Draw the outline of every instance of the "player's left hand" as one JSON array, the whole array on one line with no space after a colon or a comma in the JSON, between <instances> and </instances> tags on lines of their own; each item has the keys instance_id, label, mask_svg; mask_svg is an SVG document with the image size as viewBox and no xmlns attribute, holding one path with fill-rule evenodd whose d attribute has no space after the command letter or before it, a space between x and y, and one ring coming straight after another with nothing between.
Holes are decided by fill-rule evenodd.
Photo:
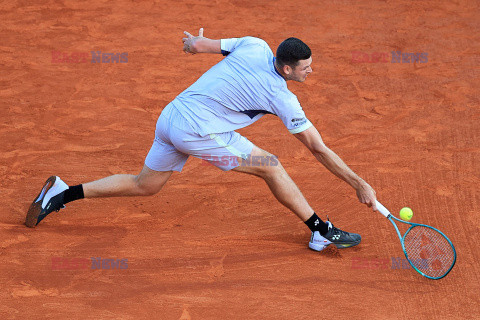
<instances>
[{"instance_id":1,"label":"player's left hand","mask_svg":"<svg viewBox=\"0 0 480 320\"><path fill-rule=\"evenodd\" d=\"M377 211L376 204L376 193L374 189L367 183L364 180L356 190L356 193L358 198L360 202L365 204L369 207L372 207L373 211Z\"/></svg>"},{"instance_id":2,"label":"player's left hand","mask_svg":"<svg viewBox=\"0 0 480 320\"><path fill-rule=\"evenodd\" d=\"M187 37L182 39L183 43L183 50L185 53L189 53L193 54L198 53L196 49L195 44L199 39L204 38L203 35L203 28L199 28L199 35L195 37L185 30L184 33Z\"/></svg>"}]
</instances>

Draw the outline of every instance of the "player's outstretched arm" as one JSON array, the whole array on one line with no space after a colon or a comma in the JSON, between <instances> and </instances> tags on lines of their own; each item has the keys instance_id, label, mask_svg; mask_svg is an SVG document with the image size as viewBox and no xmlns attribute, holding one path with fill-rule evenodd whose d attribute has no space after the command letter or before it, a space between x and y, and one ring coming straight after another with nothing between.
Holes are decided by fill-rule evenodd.
<instances>
[{"instance_id":1,"label":"player's outstretched arm","mask_svg":"<svg viewBox=\"0 0 480 320\"><path fill-rule=\"evenodd\" d=\"M205 38L203 35L203 28L200 28L199 35L195 37L186 31L183 32L187 37L182 39L183 43L183 52L194 54L199 53L221 53L221 47L220 40L216 40Z\"/></svg>"},{"instance_id":2,"label":"player's outstretched arm","mask_svg":"<svg viewBox=\"0 0 480 320\"><path fill-rule=\"evenodd\" d=\"M373 188L366 182L356 174L345 164L341 158L325 145L318 130L313 126L302 132L293 135L299 140L309 149L319 162L335 175L348 183L356 190L357 197L359 198L360 202L366 204L370 207L372 206L375 211L377 210L375 203L376 198L376 194Z\"/></svg>"}]
</instances>

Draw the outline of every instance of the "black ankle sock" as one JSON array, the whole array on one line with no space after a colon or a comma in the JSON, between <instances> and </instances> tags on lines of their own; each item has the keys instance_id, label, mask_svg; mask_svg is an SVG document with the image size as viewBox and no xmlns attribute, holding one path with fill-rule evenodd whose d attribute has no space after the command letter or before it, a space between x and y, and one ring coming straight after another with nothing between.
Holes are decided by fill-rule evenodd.
<instances>
[{"instance_id":1,"label":"black ankle sock","mask_svg":"<svg viewBox=\"0 0 480 320\"><path fill-rule=\"evenodd\" d=\"M74 186L70 186L69 189L65 190L64 197L64 204L77 200L85 198L84 197L83 187L80 183L80 185Z\"/></svg>"},{"instance_id":2,"label":"black ankle sock","mask_svg":"<svg viewBox=\"0 0 480 320\"><path fill-rule=\"evenodd\" d=\"M312 232L317 231L319 231L322 236L328 232L328 225L317 216L315 212L314 212L312 216L306 221L304 223L309 227Z\"/></svg>"}]
</instances>

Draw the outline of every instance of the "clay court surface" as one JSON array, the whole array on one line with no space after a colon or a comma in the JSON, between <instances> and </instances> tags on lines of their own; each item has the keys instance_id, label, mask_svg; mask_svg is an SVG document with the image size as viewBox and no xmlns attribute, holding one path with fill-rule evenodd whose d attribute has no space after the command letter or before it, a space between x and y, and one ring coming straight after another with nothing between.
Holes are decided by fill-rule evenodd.
<instances>
[{"instance_id":1,"label":"clay court surface","mask_svg":"<svg viewBox=\"0 0 480 320\"><path fill-rule=\"evenodd\" d=\"M480 193L479 14L477 1L238 1L234 0L160 1L3 1L0 5L0 248L0 319L473 319L479 316L479 215ZM68 204L67 209L49 216L34 230L23 225L27 208L49 175L57 175L72 185L119 173L138 173L153 140L156 120L165 105L220 59L222 55L187 55L182 52L182 31L195 33L204 26L206 38L257 36L267 41L273 50L289 35L303 39L313 49L313 72L305 83L289 83L289 89L297 95L307 115L320 131L326 143L377 191L378 199L395 213L403 206L411 206L415 213L413 221L432 225L445 232L457 247L457 264L446 278L436 281L426 279L410 269L394 268L392 259L404 257L398 238L388 220L358 202L353 189L327 171L285 128L277 117L268 115L240 132L260 147L276 154L316 211L324 219L326 214L341 229L362 234L362 244L342 251L331 247L320 253L308 250L309 229L293 214L276 202L265 183L255 177L223 171L190 157L182 173L175 173L160 194L153 197L84 200ZM71 263L92 258L128 260L128 268L98 269L82 268ZM128 63L91 63L91 51L128 54ZM88 53L86 63L52 63L52 51ZM391 50L406 53L428 53L428 62L391 63ZM352 52L388 53L388 62L352 62ZM55 265L56 258L67 262L67 268Z\"/></svg>"}]
</instances>

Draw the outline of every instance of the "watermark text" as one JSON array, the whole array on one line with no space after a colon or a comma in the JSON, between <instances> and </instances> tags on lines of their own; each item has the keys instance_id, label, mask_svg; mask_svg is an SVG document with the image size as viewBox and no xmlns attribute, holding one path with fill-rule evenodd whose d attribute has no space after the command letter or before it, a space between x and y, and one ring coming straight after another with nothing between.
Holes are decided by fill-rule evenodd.
<instances>
[{"instance_id":1,"label":"watermark text","mask_svg":"<svg viewBox=\"0 0 480 320\"><path fill-rule=\"evenodd\" d=\"M202 155L202 165L228 166L250 166L254 167L269 166L278 166L279 162L278 157L273 155L269 156L260 156L242 155L240 159L236 156L226 156L206 155Z\"/></svg>"},{"instance_id":2,"label":"watermark text","mask_svg":"<svg viewBox=\"0 0 480 320\"><path fill-rule=\"evenodd\" d=\"M113 63L128 63L128 52L118 53L111 53L98 51L84 52L68 52L56 51L52 51L51 62L56 64L59 63Z\"/></svg>"},{"instance_id":3,"label":"watermark text","mask_svg":"<svg viewBox=\"0 0 480 320\"><path fill-rule=\"evenodd\" d=\"M368 269L372 270L387 269L411 269L412 267L408 260L404 257L379 258L373 257L353 257L351 267L353 269ZM420 270L429 268L428 262L429 263L428 259L415 259L411 262Z\"/></svg>"},{"instance_id":4,"label":"watermark text","mask_svg":"<svg viewBox=\"0 0 480 320\"><path fill-rule=\"evenodd\" d=\"M399 51L383 52L376 52L370 53L359 51L352 51L352 63L416 63L428 63L428 52L416 53L408 53Z\"/></svg>"},{"instance_id":5,"label":"watermark text","mask_svg":"<svg viewBox=\"0 0 480 320\"><path fill-rule=\"evenodd\" d=\"M76 258L56 257L52 257L51 262L51 266L52 270L75 270L98 269L128 269L128 259L116 259L96 257L86 258Z\"/></svg>"}]
</instances>

